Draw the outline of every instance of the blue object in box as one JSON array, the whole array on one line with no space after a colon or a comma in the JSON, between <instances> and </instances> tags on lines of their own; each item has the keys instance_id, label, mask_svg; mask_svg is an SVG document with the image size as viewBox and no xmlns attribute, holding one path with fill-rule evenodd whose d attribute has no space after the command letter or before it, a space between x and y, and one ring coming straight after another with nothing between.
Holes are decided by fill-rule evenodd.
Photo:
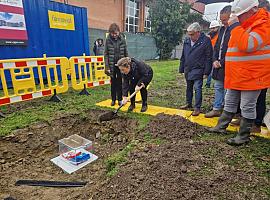
<instances>
[{"instance_id":1,"label":"blue object in box","mask_svg":"<svg viewBox=\"0 0 270 200\"><path fill-rule=\"evenodd\" d=\"M90 159L90 154L86 153L81 153L81 154L73 158L69 159L69 160L72 164L76 164L77 165L82 163Z\"/></svg>"}]
</instances>

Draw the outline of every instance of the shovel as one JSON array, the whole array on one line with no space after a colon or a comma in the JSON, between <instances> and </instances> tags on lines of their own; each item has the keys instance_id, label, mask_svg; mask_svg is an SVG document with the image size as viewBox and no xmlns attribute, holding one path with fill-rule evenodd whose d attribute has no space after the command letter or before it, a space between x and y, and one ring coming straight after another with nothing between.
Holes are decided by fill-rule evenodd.
<instances>
[{"instance_id":1,"label":"shovel","mask_svg":"<svg viewBox=\"0 0 270 200\"><path fill-rule=\"evenodd\" d=\"M117 117L117 115L118 111L125 105L121 104L123 105L119 106L117 110L108 112L100 116L99 119L100 122L105 121L109 121ZM136 91L129 96L128 99L129 100L137 94L140 90L138 90Z\"/></svg>"}]
</instances>

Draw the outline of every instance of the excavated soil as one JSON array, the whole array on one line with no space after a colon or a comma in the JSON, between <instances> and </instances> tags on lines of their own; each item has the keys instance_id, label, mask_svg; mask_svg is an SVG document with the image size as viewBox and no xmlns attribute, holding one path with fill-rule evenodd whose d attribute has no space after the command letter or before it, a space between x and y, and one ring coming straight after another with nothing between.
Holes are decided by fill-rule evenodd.
<instances>
[{"instance_id":1,"label":"excavated soil","mask_svg":"<svg viewBox=\"0 0 270 200\"><path fill-rule=\"evenodd\" d=\"M101 188L95 195L93 199L139 199L176 199L198 199L202 200L217 199L269 199L269 196L262 192L257 191L270 183L268 179L259 176L259 171L254 168L253 164L246 160L240 160L241 166L235 166L230 162L238 156L237 149L229 146L222 142L214 141L205 141L198 139L193 139L205 131L203 128L177 116L169 116L161 114L151 121L146 130L155 138L161 138L166 139L166 143L159 145L148 144L142 149L132 153L128 162L123 165L118 175L111 179L106 187Z\"/></svg>"},{"instance_id":2,"label":"excavated soil","mask_svg":"<svg viewBox=\"0 0 270 200\"><path fill-rule=\"evenodd\" d=\"M137 122L133 120L125 118L121 118L115 119L109 122L99 123L98 116L103 112L91 110L85 113L85 117L77 115L62 117L53 121L50 124L46 122L33 125L28 128L15 131L11 135L0 138L0 175L1 179L0 186L0 200L10 196L18 200L28 200L32 199L39 200L88 199L89 196L107 180L105 167L103 163L106 158L112 154L117 152L124 148L132 139L134 134L130 131L136 129ZM53 164L50 160L58 155L58 140L69 136L73 134L77 134L94 142L94 152L100 159L92 163L73 174L69 175L65 173L59 168ZM20 186L14 186L15 182L20 179L48 180L63 181L88 181L87 186L83 188L67 189L62 189Z\"/></svg>"},{"instance_id":3,"label":"excavated soil","mask_svg":"<svg viewBox=\"0 0 270 200\"><path fill-rule=\"evenodd\" d=\"M205 132L203 127L192 123L178 116L170 116L161 114L153 118L144 130L139 133L133 133L138 122L125 118L120 118L107 122L101 123L97 122L97 116L102 112L90 110L84 118L77 115L62 117L50 123L41 123L22 130L18 130L11 135L0 139L0 162L1 166L0 199L10 196L16 199L63 200L86 200L90 199L101 200L105 199L116 200L133 200L156 199L160 200L179 199L208 199L230 199L234 200L247 199L270 199L262 189L270 183L269 179L260 175L261 171L255 169L254 164L246 159L239 157L239 149L226 145L223 141L215 140L205 140L199 136ZM75 133L94 141L95 154L99 156L98 160L71 175L66 174L49 160L58 154L57 140ZM88 181L87 186L82 188L64 189L19 186L14 186L17 179L55 180L62 181ZM139 143L135 149L128 154L128 161L119 165L119 172L111 178L107 177L104 161L108 156L123 149L134 137ZM151 135L151 141L146 141L145 134ZM160 142L152 142L158 140Z\"/></svg>"}]
</instances>

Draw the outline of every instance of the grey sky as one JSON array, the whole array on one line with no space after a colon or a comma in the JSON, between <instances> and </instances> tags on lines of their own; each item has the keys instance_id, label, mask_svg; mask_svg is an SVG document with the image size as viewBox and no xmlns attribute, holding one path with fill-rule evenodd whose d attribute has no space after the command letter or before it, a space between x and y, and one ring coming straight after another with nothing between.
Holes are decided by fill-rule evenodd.
<instances>
[{"instance_id":1,"label":"grey sky","mask_svg":"<svg viewBox=\"0 0 270 200\"><path fill-rule=\"evenodd\" d=\"M216 19L219 12L224 6L228 5L228 3L214 3L216 4L212 4L206 5L204 19L208 21L212 21Z\"/></svg>"}]
</instances>

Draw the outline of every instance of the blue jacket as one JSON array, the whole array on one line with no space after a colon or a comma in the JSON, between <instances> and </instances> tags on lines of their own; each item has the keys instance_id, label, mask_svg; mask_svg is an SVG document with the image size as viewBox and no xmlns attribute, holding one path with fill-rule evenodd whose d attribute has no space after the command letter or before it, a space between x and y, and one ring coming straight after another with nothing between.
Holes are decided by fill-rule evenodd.
<instances>
[{"instance_id":1,"label":"blue jacket","mask_svg":"<svg viewBox=\"0 0 270 200\"><path fill-rule=\"evenodd\" d=\"M191 48L191 42L190 38L186 38L184 42L183 50L181 59L180 60L180 65L179 72L181 73L185 73L185 76L186 80L194 80L203 79L203 75L208 75L211 73L212 67L213 49L210 38L208 37L203 33L202 32L199 38Z\"/></svg>"}]
</instances>

